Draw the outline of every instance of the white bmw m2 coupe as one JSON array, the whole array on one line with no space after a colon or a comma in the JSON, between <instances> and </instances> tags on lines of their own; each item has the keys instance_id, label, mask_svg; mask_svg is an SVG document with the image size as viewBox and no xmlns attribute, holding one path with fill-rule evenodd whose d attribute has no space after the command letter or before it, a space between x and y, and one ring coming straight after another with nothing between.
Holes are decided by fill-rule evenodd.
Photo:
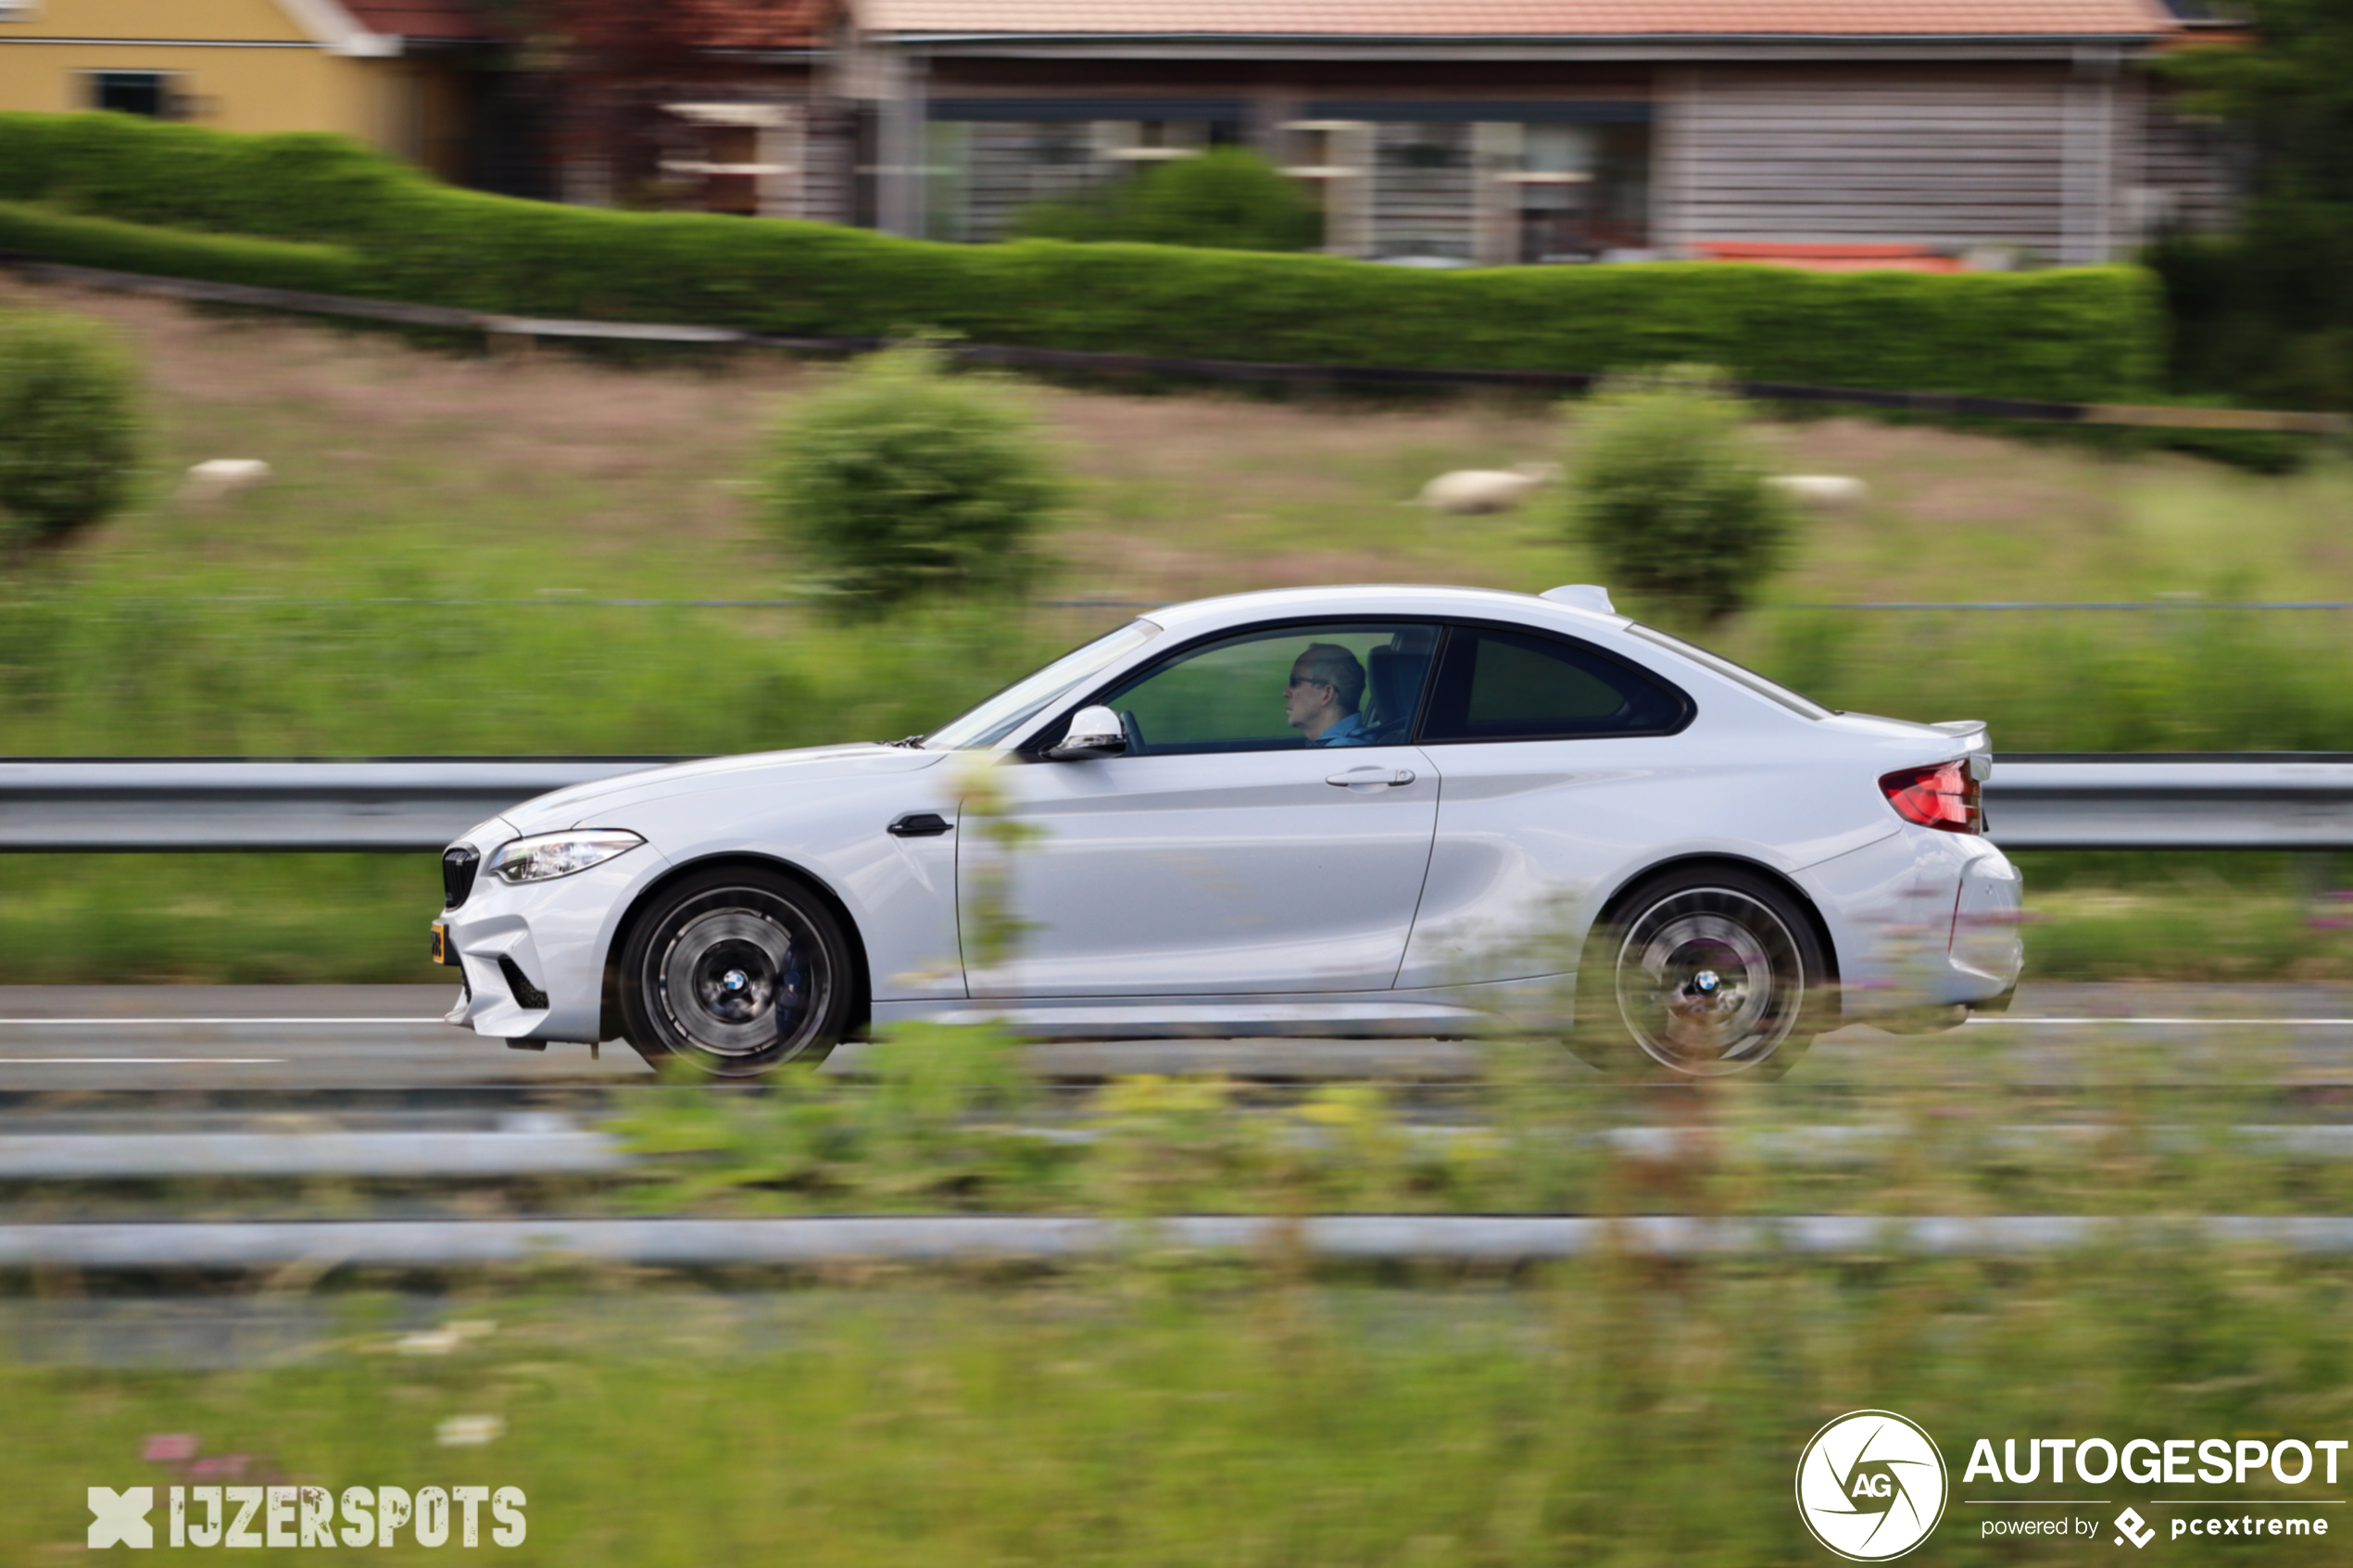
<instances>
[{"instance_id":1,"label":"white bmw m2 coupe","mask_svg":"<svg viewBox=\"0 0 2353 1568\"><path fill-rule=\"evenodd\" d=\"M1983 834L1979 794L1992 761L1982 723L1924 724L1830 711L1711 653L1616 614L1601 588L1562 587L1541 596L1427 585L1257 592L1159 608L1066 655L927 736L670 765L540 797L476 827L447 850L435 954L463 972L464 994L447 1021L520 1047L624 1037L643 1055L736 1077L815 1060L872 1023L1000 1018L1036 1038L1468 1035L1541 1009L1595 1066L1634 1075L1779 1074L1820 1031L1871 1017L1914 1029L2006 1006L2020 970L2019 873ZM981 925L1018 922L1009 955L989 956ZM1031 831L988 834L980 803Z\"/></svg>"}]
</instances>

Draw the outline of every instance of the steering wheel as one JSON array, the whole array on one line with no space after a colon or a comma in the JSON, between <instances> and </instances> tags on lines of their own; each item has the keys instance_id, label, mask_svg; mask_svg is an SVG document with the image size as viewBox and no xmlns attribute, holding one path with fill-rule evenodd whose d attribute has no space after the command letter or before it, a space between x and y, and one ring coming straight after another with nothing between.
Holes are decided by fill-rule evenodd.
<instances>
[{"instance_id":1,"label":"steering wheel","mask_svg":"<svg viewBox=\"0 0 2353 1568\"><path fill-rule=\"evenodd\" d=\"M1133 710L1119 710L1119 715L1126 743L1127 754L1134 755L1145 752L1147 747L1140 723Z\"/></svg>"}]
</instances>

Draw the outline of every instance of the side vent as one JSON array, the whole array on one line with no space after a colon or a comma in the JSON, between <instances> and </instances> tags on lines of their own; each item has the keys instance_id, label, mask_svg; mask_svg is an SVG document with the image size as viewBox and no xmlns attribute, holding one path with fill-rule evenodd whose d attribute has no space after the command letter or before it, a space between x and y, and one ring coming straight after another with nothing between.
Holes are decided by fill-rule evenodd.
<instances>
[{"instance_id":1,"label":"side vent","mask_svg":"<svg viewBox=\"0 0 2353 1568\"><path fill-rule=\"evenodd\" d=\"M545 1010L549 1007L549 999L546 994L535 987L511 958L502 954L498 960L498 965L515 1002L525 1010Z\"/></svg>"}]
</instances>

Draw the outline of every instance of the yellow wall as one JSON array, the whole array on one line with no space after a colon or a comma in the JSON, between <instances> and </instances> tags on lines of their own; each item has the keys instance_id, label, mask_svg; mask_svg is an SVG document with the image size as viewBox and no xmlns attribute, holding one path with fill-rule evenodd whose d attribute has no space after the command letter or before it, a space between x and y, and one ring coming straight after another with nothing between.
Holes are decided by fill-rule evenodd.
<instances>
[{"instance_id":1,"label":"yellow wall","mask_svg":"<svg viewBox=\"0 0 2353 1568\"><path fill-rule=\"evenodd\" d=\"M107 38L235 40L308 42L307 36L276 0L35 0L27 17L0 26L0 35Z\"/></svg>"},{"instance_id":2,"label":"yellow wall","mask_svg":"<svg viewBox=\"0 0 2353 1568\"><path fill-rule=\"evenodd\" d=\"M169 71L191 104L194 122L238 132L321 131L339 132L446 172L455 155L449 123L454 105L454 73L437 62L340 57L309 42L274 0L37 0L29 17L0 23L0 109L57 112L92 107L88 73L99 70ZM124 43L79 42L117 38Z\"/></svg>"}]
</instances>

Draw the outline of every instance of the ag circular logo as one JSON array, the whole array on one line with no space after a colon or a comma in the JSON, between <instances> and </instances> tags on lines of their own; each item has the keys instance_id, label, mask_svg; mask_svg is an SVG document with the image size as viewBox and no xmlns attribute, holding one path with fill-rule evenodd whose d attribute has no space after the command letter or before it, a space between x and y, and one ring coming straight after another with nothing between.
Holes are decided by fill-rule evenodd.
<instances>
[{"instance_id":1,"label":"ag circular logo","mask_svg":"<svg viewBox=\"0 0 2353 1568\"><path fill-rule=\"evenodd\" d=\"M1794 1488L1800 1515L1816 1539L1830 1551L1854 1562L1881 1562L1904 1555L1926 1538L1940 1519L1947 1499L1948 1478L1941 1454L1925 1430L1900 1415L1881 1411L1860 1411L1839 1417L1818 1431L1802 1452Z\"/></svg>"}]
</instances>

